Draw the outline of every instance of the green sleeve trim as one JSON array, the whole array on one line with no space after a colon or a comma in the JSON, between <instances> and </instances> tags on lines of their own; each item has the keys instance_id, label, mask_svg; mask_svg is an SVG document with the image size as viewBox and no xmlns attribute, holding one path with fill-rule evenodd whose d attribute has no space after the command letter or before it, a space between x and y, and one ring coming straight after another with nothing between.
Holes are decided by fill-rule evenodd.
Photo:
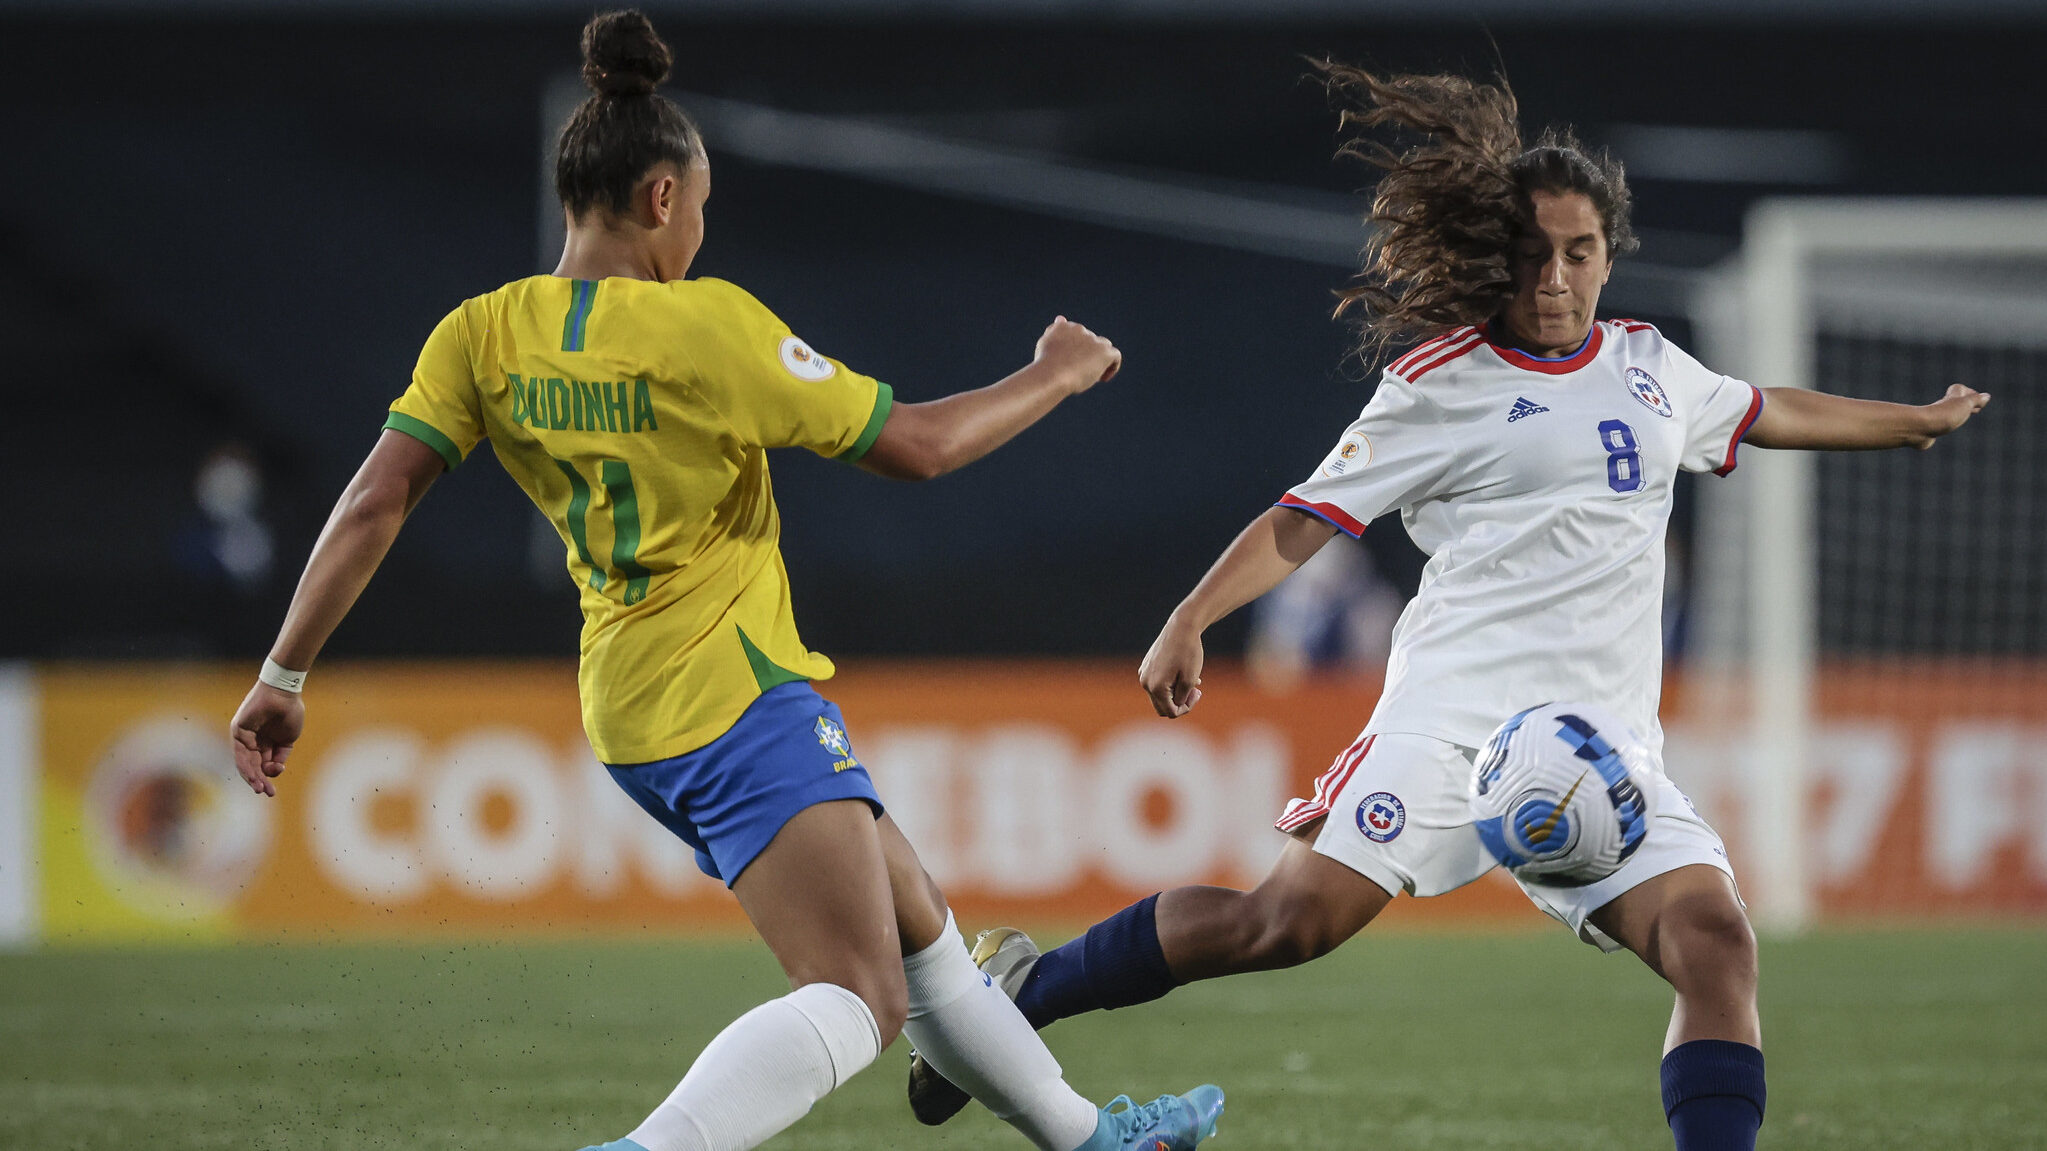
<instances>
[{"instance_id":1,"label":"green sleeve trim","mask_svg":"<svg viewBox=\"0 0 2047 1151\"><path fill-rule=\"evenodd\" d=\"M810 677L783 668L773 662L755 646L743 630L734 625L736 632L759 688L763 692L782 684L808 681Z\"/></svg>"},{"instance_id":2,"label":"green sleeve trim","mask_svg":"<svg viewBox=\"0 0 2047 1151\"><path fill-rule=\"evenodd\" d=\"M448 437L430 425L416 418L393 410L388 416L383 428L398 431L418 440L435 450L444 460L448 469L452 471L462 462L462 454Z\"/></svg>"},{"instance_id":3,"label":"green sleeve trim","mask_svg":"<svg viewBox=\"0 0 2047 1151\"><path fill-rule=\"evenodd\" d=\"M873 410L867 422L856 441L836 458L846 462L856 462L867 454L880 434L892 410L893 404L893 392L891 386L877 380L877 392Z\"/></svg>"}]
</instances>

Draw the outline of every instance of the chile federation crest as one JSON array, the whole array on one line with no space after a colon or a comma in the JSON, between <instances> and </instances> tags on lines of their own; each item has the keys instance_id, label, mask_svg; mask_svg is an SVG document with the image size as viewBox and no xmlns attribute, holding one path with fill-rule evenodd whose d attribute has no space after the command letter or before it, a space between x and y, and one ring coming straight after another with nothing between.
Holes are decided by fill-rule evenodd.
<instances>
[{"instance_id":1,"label":"chile federation crest","mask_svg":"<svg viewBox=\"0 0 2047 1151\"><path fill-rule=\"evenodd\" d=\"M1674 411L1664 391L1654 377L1641 368L1629 367L1625 374L1626 385L1631 394L1646 407L1665 418L1673 418Z\"/></svg>"},{"instance_id":2,"label":"chile federation crest","mask_svg":"<svg viewBox=\"0 0 2047 1151\"><path fill-rule=\"evenodd\" d=\"M1358 829L1371 841L1383 843L1396 838L1405 826L1405 809L1400 799L1392 793L1381 791L1367 795L1360 803L1355 816Z\"/></svg>"}]
</instances>

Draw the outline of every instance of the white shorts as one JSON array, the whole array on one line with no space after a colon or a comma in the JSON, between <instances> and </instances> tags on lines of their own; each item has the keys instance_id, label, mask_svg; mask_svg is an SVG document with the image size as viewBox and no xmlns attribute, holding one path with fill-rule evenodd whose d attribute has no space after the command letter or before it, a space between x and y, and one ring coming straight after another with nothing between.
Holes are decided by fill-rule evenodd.
<instances>
[{"instance_id":1,"label":"white shorts","mask_svg":"<svg viewBox=\"0 0 2047 1151\"><path fill-rule=\"evenodd\" d=\"M1275 826L1294 834L1323 819L1313 850L1353 869L1394 895L1436 896L1468 884L1497 866L1476 832L1467 792L1477 750L1430 737L1401 733L1362 734L1317 781L1312 798L1291 800ZM1538 908L1572 929L1581 939L1610 953L1621 946L1589 922L1590 915L1623 893L1652 878L1691 864L1707 864L1734 878L1722 841L1675 785L1661 776L1654 820L1639 849L1611 877L1583 887L1562 887L1515 879Z\"/></svg>"}]
</instances>

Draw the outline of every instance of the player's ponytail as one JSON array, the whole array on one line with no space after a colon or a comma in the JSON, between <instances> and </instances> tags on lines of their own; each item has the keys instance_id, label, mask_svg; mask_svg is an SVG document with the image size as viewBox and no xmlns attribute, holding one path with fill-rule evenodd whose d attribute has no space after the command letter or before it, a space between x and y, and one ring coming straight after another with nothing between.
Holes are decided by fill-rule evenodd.
<instances>
[{"instance_id":1,"label":"player's ponytail","mask_svg":"<svg viewBox=\"0 0 2047 1151\"><path fill-rule=\"evenodd\" d=\"M594 94L580 104L560 132L555 175L556 193L572 216L579 219L594 207L620 213L628 212L633 191L649 170L664 161L685 168L704 154L697 126L674 104L656 91L669 74L674 58L645 15L635 9L600 13L582 29L583 78Z\"/></svg>"},{"instance_id":2,"label":"player's ponytail","mask_svg":"<svg viewBox=\"0 0 2047 1151\"><path fill-rule=\"evenodd\" d=\"M1638 246L1629 224L1631 200L1621 165L1602 152L1591 152L1566 131L1547 130L1534 148L1523 148L1516 100L1505 80L1484 85L1456 75L1378 75L1323 60L1317 66L1331 94L1344 103L1341 124L1371 129L1388 126L1422 138L1402 150L1360 134L1343 143L1337 154L1356 157L1384 170L1367 221L1373 228L1358 281L1338 292L1337 315L1356 312L1367 358L1388 345L1494 319L1514 294L1510 260L1515 240L1530 223L1530 192L1584 192L1600 214L1610 255L1624 255Z\"/></svg>"}]
</instances>

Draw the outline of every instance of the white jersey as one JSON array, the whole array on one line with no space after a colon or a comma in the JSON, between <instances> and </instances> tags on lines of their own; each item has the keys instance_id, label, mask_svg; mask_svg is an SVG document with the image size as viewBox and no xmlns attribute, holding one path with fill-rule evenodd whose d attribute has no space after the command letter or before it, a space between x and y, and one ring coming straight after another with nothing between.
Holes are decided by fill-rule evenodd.
<instances>
[{"instance_id":1,"label":"white jersey","mask_svg":"<svg viewBox=\"0 0 2047 1151\"><path fill-rule=\"evenodd\" d=\"M1562 699L1601 702L1619 712L1660 753L1661 618L1665 537L1676 470L1731 472L1737 445L1763 407L1759 389L1708 370L1646 323L1620 320L1597 323L1578 352L1548 360L1492 343L1481 329L1463 328L1423 345L1388 366L1373 397L1318 470L1279 502L1317 515L1354 537L1382 513L1399 508L1408 534L1429 557L1418 592L1396 625L1384 691L1365 731L1423 734L1467 747L1478 747L1498 724L1522 709Z\"/></svg>"}]
</instances>

